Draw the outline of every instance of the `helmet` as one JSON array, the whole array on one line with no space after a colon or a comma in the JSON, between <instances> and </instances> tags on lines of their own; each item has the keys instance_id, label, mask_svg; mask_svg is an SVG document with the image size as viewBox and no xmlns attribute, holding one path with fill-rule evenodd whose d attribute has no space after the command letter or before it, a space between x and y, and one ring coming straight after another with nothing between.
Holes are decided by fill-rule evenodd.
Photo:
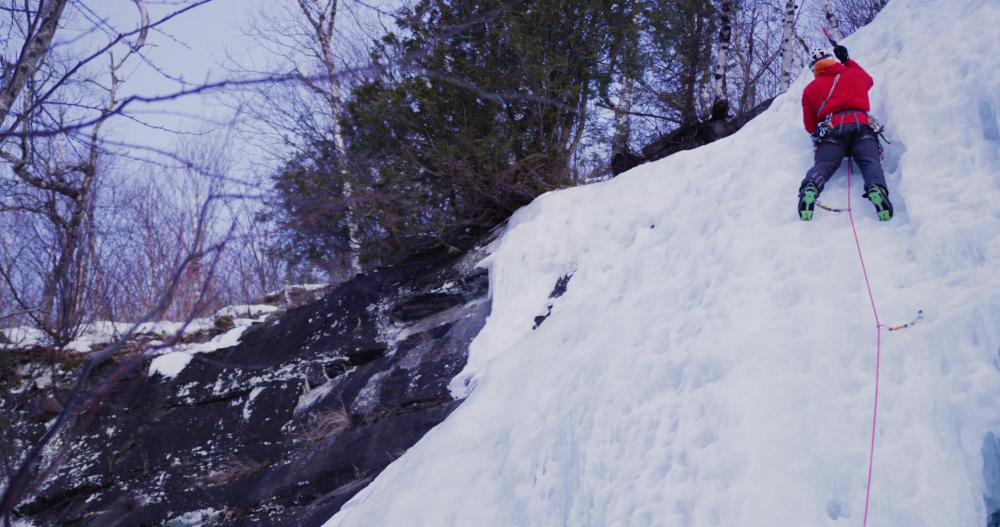
<instances>
[{"instance_id":1,"label":"helmet","mask_svg":"<svg viewBox=\"0 0 1000 527\"><path fill-rule=\"evenodd\" d=\"M810 54L810 60L811 58L810 66L814 66L817 62L823 59L833 57L833 53L829 49L823 48L814 48Z\"/></svg>"}]
</instances>

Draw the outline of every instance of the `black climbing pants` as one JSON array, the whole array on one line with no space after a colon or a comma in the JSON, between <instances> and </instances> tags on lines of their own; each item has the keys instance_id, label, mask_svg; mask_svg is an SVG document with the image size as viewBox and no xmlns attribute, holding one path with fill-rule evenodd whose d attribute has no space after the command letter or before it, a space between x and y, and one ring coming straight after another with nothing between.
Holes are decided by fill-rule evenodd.
<instances>
[{"instance_id":1,"label":"black climbing pants","mask_svg":"<svg viewBox=\"0 0 1000 527\"><path fill-rule=\"evenodd\" d=\"M813 168L809 169L800 187L800 191L810 182L821 192L824 186L839 167L845 156L851 156L857 163L863 176L866 188L872 185L877 185L887 189L884 175L880 160L880 148L877 137L872 129L866 125L857 125L852 123L834 128L823 137L817 139Z\"/></svg>"}]
</instances>

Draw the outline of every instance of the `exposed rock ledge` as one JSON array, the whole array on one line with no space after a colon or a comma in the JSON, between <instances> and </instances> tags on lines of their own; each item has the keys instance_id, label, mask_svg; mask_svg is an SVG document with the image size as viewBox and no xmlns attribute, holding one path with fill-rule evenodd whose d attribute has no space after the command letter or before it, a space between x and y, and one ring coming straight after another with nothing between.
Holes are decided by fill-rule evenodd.
<instances>
[{"instance_id":1,"label":"exposed rock ledge","mask_svg":"<svg viewBox=\"0 0 1000 527\"><path fill-rule=\"evenodd\" d=\"M483 250L462 254L430 253L396 266L367 273L342 284L320 300L249 328L236 347L196 355L174 379L148 374L146 365L116 384L100 412L82 434L64 435L59 441L71 443L66 459L35 495L20 504L17 517L38 525L133 525L320 525L435 424L443 420L457 405L447 390L448 383L465 364L469 344L484 324L489 311L487 271L474 267ZM29 444L44 428L28 401L43 399L46 391L32 385L17 407L3 408L21 445ZM96 377L104 377L116 365L108 363Z\"/></svg>"}]
</instances>

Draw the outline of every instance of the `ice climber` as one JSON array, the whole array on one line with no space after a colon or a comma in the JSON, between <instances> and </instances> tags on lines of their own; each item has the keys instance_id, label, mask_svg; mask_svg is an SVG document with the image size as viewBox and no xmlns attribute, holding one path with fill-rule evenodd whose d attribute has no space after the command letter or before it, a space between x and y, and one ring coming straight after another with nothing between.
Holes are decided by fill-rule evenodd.
<instances>
[{"instance_id":1,"label":"ice climber","mask_svg":"<svg viewBox=\"0 0 1000 527\"><path fill-rule=\"evenodd\" d=\"M811 221L816 200L828 181L840 165L844 156L850 156L858 163L865 182L864 194L873 204L880 220L885 221L891 219L893 213L880 160L880 148L878 135L869 116L870 107L868 92L873 85L873 78L850 58L845 47L836 45L832 54L826 49L817 49L811 52L812 67L815 77L805 89L802 97L803 117L806 130L811 134L815 148L814 166L808 171L800 186L798 208L800 220Z\"/></svg>"}]
</instances>

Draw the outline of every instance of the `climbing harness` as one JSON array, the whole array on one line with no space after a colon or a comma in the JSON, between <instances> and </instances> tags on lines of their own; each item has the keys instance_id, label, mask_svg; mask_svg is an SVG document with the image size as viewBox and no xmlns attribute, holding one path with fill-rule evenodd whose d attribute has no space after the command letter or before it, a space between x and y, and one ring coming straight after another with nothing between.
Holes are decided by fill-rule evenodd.
<instances>
[{"instance_id":1,"label":"climbing harness","mask_svg":"<svg viewBox=\"0 0 1000 527\"><path fill-rule=\"evenodd\" d=\"M870 113L868 113L869 125L876 138L876 141L880 158L884 158L884 149L882 143L891 144L891 142L886 135L884 125Z\"/></svg>"},{"instance_id":2,"label":"climbing harness","mask_svg":"<svg viewBox=\"0 0 1000 527\"><path fill-rule=\"evenodd\" d=\"M885 127L873 114L869 113L867 115L869 122L868 126L872 129L876 136L883 140L887 144L891 144L891 141L886 137L885 132Z\"/></svg>"},{"instance_id":3,"label":"climbing harness","mask_svg":"<svg viewBox=\"0 0 1000 527\"><path fill-rule=\"evenodd\" d=\"M882 139L887 145L892 143L886 136L884 126L869 112L867 115L869 122L868 126L872 129L877 139ZM817 134L820 139L832 132L832 114L821 123L817 129ZM835 78L829 94L817 112L817 118L822 114L822 110L825 106L831 97L839 79L839 73ZM827 27L823 27L822 31L831 45L835 47L839 44L831 35ZM881 143L879 143L879 152L881 157L883 154L883 149Z\"/></svg>"},{"instance_id":4,"label":"climbing harness","mask_svg":"<svg viewBox=\"0 0 1000 527\"><path fill-rule=\"evenodd\" d=\"M818 147L822 140L833 133L832 118L832 114L827 116L824 120L819 123L813 135L814 146Z\"/></svg>"}]
</instances>

